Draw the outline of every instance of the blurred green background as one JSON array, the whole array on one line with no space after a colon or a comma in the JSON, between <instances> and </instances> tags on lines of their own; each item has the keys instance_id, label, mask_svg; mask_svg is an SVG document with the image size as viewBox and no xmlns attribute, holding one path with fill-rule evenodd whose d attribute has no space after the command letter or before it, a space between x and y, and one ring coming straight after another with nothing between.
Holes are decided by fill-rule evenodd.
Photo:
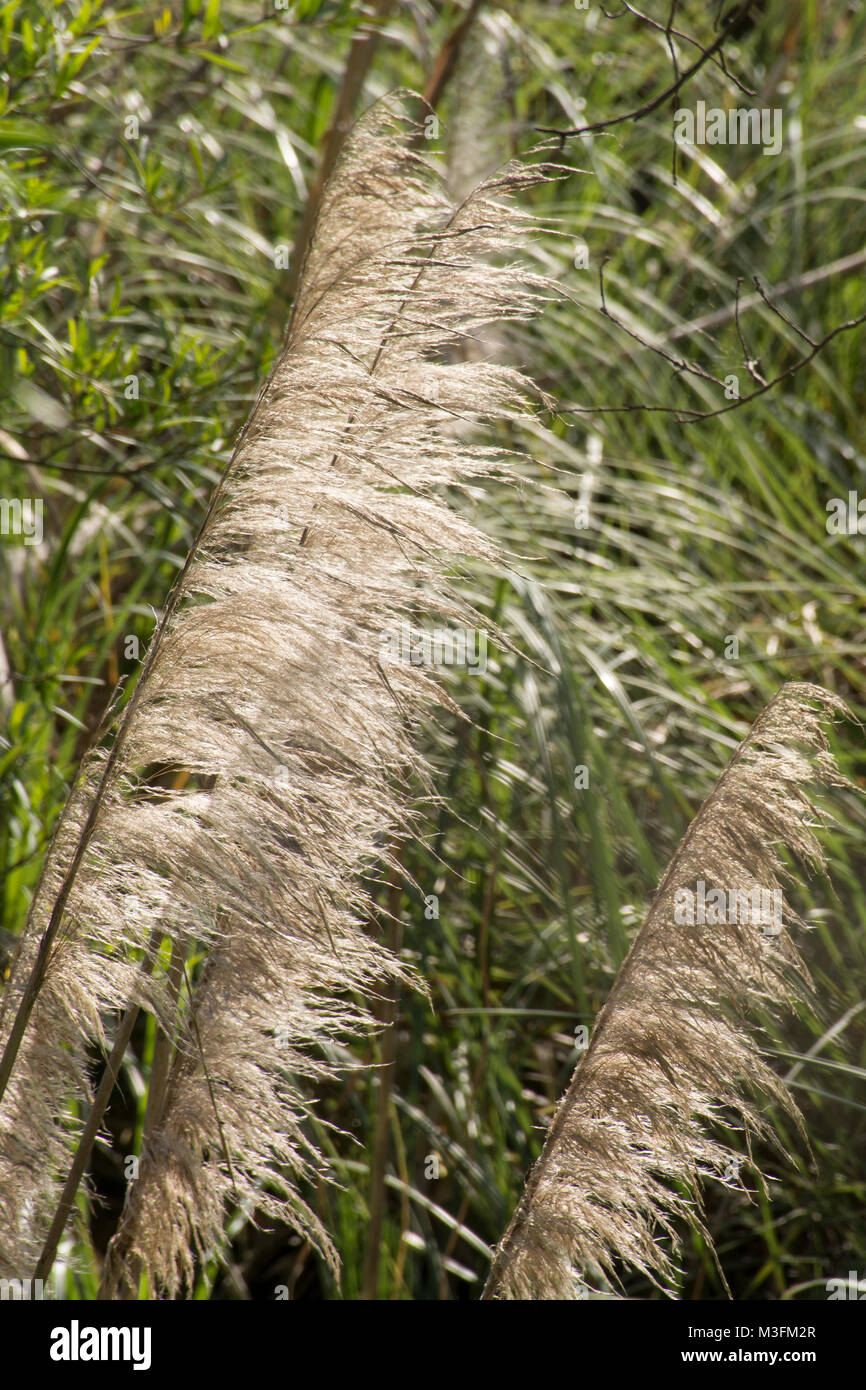
<instances>
[{"instance_id":1,"label":"blurred green background","mask_svg":"<svg viewBox=\"0 0 866 1390\"><path fill-rule=\"evenodd\" d=\"M866 717L866 539L827 535L827 501L864 488L864 330L841 333L801 371L794 366L833 327L866 312L866 111L863 104L866 8L834 0L768 0L743 14L723 52L650 115L565 141L556 157L575 172L533 192L529 209L552 230L527 236L526 258L564 291L532 326L495 333L491 350L529 372L561 404L548 437L530 423L500 440L526 456L472 505L508 556L500 568L466 575L465 589L514 644L492 652L486 676L452 672L449 686L472 722L446 719L424 733L443 799L402 854L419 892L381 885L382 932L425 976L432 999L400 993L380 1006L394 1027L353 1054L387 1068L357 1070L322 1096L320 1136L342 1185L310 1193L343 1257L342 1288L297 1236L233 1220L230 1259L201 1270L200 1298L473 1299L576 1058L576 1028L593 1022L673 848L752 719L787 678L824 683ZM604 121L648 103L673 81L669 36L682 71L702 50L665 33L668 0L610 19L597 3L353 4L180 0L165 5L9 0L0 7L0 498L44 498L44 542L30 547L0 536L0 963L5 969L76 766L119 678L134 678L155 618L280 342L290 304L293 246L352 53L367 32L357 110L393 87L435 91L438 120L426 143L456 192L541 139L536 129ZM799 1166L762 1151L772 1202L744 1169L754 1199L708 1190L708 1224L736 1299L824 1298L826 1279L866 1271L866 898L862 887L864 811L854 795L835 797L825 838L831 881L806 884L796 904L814 928L803 946L816 985L813 1010L767 1026L766 1043L803 1109L813 1153L784 1118L774 1117ZM153 1024L137 1031L90 1175L94 1189L54 1271L59 1297L93 1298L99 1261L124 1195L123 1161L141 1133ZM748 145L681 148L673 178L672 109L697 103L781 108L785 138L776 158ZM789 373L760 399L703 422L679 414L727 405L719 386L671 367L625 330L751 391L744 350L765 380ZM725 1296L711 1254L687 1235L680 1295L690 1300ZM712 44L716 6L679 4L674 28ZM845 771L864 783L862 730L842 724L835 740ZM622 1273L629 1295L657 1296L638 1275ZM600 312L599 269L604 258L607 307L617 324ZM788 321L756 297L754 275ZM732 311L742 278L740 331Z\"/></svg>"}]
</instances>

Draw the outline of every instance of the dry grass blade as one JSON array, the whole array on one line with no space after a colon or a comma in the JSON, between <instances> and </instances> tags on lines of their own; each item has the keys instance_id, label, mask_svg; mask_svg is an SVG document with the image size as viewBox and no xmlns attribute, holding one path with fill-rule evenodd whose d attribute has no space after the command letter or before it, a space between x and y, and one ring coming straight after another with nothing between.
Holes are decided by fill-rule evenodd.
<instances>
[{"instance_id":1,"label":"dry grass blade","mask_svg":"<svg viewBox=\"0 0 866 1390\"><path fill-rule=\"evenodd\" d=\"M803 865L824 866L807 789L816 777L837 786L844 782L826 745L827 717L847 712L841 699L815 686L794 683L784 686L753 727L691 825L664 876L647 917L617 977L510 1224L496 1252L484 1296L489 1299L552 1299L577 1297L615 1277L618 1261L636 1267L662 1286L670 1283L674 1265L659 1235L675 1238L678 1218L701 1228L698 1183L707 1176L736 1185L743 1157L711 1134L714 1120L736 1116L745 1135L771 1135L761 1104L772 1099L797 1114L791 1095L765 1061L746 1021L752 1009L781 1007L802 991L808 979L788 928L802 924L784 901L783 886L788 879L782 846Z\"/></svg>"}]
</instances>

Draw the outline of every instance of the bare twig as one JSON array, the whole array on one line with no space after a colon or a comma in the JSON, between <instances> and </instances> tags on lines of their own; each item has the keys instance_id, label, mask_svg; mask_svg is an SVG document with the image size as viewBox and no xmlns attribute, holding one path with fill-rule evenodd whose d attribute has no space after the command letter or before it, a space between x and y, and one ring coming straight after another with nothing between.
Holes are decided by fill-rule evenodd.
<instances>
[{"instance_id":1,"label":"bare twig","mask_svg":"<svg viewBox=\"0 0 866 1390\"><path fill-rule=\"evenodd\" d=\"M742 277L738 277L736 288L735 311L735 322L737 334L739 339L744 362L751 376L761 385L766 385L766 380L757 369L759 359L754 359L749 352L744 338L740 318L740 288L742 284Z\"/></svg>"},{"instance_id":2,"label":"bare twig","mask_svg":"<svg viewBox=\"0 0 866 1390\"><path fill-rule=\"evenodd\" d=\"M673 15L669 15L668 21L664 24L630 4L624 4L624 12L628 12L645 23L650 27L664 34L670 48L670 36L677 38L703 51L705 47L693 36L672 26ZM756 92L731 73L727 67L723 50L716 56L712 54L711 61L745 96L754 97ZM671 54L675 77L679 76L674 53ZM604 11L608 19L621 17Z\"/></svg>"},{"instance_id":3,"label":"bare twig","mask_svg":"<svg viewBox=\"0 0 866 1390\"><path fill-rule=\"evenodd\" d=\"M775 287L775 295L780 296L803 289L860 268L866 265L866 251L860 251L813 269L782 283ZM672 329L665 337L669 342L714 328L726 323L733 317L734 307L726 306ZM739 300L739 310L741 314L761 303L761 295L756 293Z\"/></svg>"},{"instance_id":4,"label":"bare twig","mask_svg":"<svg viewBox=\"0 0 866 1390\"><path fill-rule=\"evenodd\" d=\"M866 322L866 313L837 325L816 342L772 303L755 275L757 294L752 303L762 302L810 345L810 351L768 382L757 371L757 360L749 356L740 327L739 283L733 313L747 369L759 384L756 390L745 396L739 396L726 405L712 410L702 411L680 406L651 405L643 403L609 406L564 406L560 408L562 414L629 413L664 413L673 415L680 424L715 418L741 407L764 395L781 382L795 375L810 362L837 336L855 329ZM676 356L659 345L650 342L615 318L607 307L604 285L604 268L609 258L604 258L599 269L599 279L601 303L600 312L635 341L667 362L674 370L724 387L724 383L698 364Z\"/></svg>"},{"instance_id":5,"label":"bare twig","mask_svg":"<svg viewBox=\"0 0 866 1390\"><path fill-rule=\"evenodd\" d=\"M663 92L641 106L621 115L581 127L565 128L540 126L535 128L541 133L550 134L565 138L598 132L649 115L679 93L680 89L709 61L720 51L738 21L749 8L749 0L737 7L731 12L722 31L711 46L702 50L699 56L691 66L683 70Z\"/></svg>"},{"instance_id":6,"label":"bare twig","mask_svg":"<svg viewBox=\"0 0 866 1390\"><path fill-rule=\"evenodd\" d=\"M431 73L424 90L424 100L429 107L435 109L447 84L455 70L463 47L471 27L481 7L482 0L470 0L469 6L463 19L443 42L435 59Z\"/></svg>"}]
</instances>

